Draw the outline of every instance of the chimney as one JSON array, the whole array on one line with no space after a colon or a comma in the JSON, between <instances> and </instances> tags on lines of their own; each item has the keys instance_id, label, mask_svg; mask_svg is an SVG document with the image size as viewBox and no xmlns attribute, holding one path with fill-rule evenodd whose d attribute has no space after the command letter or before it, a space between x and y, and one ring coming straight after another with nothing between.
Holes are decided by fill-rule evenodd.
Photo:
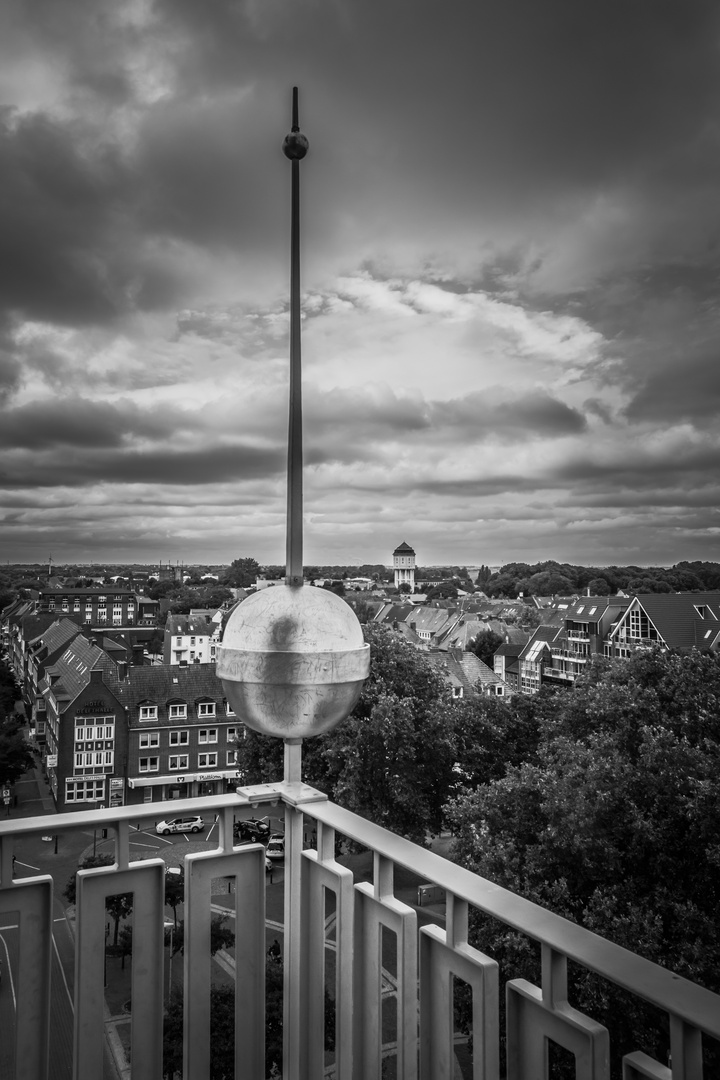
<instances>
[{"instance_id":1,"label":"chimney","mask_svg":"<svg viewBox=\"0 0 720 1080\"><path fill-rule=\"evenodd\" d=\"M128 666L127 661L117 661L117 671L118 677L120 681L126 681L128 673Z\"/></svg>"}]
</instances>

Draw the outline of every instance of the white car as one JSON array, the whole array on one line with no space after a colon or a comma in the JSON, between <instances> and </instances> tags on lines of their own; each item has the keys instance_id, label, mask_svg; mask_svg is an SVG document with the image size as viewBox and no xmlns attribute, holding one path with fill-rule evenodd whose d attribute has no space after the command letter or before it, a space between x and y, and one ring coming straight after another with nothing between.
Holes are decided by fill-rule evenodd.
<instances>
[{"instance_id":1,"label":"white car","mask_svg":"<svg viewBox=\"0 0 720 1080\"><path fill-rule=\"evenodd\" d=\"M203 818L199 816L193 816L191 817L182 817L160 821L156 826L156 833L160 835L167 835L173 833L196 833L204 829L205 825Z\"/></svg>"},{"instance_id":2,"label":"white car","mask_svg":"<svg viewBox=\"0 0 720 1080\"><path fill-rule=\"evenodd\" d=\"M277 834L270 837L266 849L266 855L268 859L275 860L280 860L284 859L285 853L285 837L281 834Z\"/></svg>"}]
</instances>

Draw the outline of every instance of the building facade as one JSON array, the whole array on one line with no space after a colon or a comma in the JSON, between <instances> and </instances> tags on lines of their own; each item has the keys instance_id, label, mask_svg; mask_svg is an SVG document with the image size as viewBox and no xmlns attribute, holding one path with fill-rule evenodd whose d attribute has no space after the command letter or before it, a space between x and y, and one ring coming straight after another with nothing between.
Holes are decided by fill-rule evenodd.
<instances>
[{"instance_id":1,"label":"building facade","mask_svg":"<svg viewBox=\"0 0 720 1080\"><path fill-rule=\"evenodd\" d=\"M415 564L416 552L404 541L393 552L394 585L396 590L402 585L408 585L413 593L415 586Z\"/></svg>"},{"instance_id":2,"label":"building facade","mask_svg":"<svg viewBox=\"0 0 720 1080\"><path fill-rule=\"evenodd\" d=\"M214 621L204 615L191 615L168 615L165 625L163 655L164 664L171 665L205 664L215 663L217 646L220 640L222 625L221 619Z\"/></svg>"}]
</instances>

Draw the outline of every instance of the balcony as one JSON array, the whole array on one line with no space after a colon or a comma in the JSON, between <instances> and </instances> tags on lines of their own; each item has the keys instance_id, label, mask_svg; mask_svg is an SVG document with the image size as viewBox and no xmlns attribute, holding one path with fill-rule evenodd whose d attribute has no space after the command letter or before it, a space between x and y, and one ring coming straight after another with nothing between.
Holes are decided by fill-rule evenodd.
<instances>
[{"instance_id":1,"label":"balcony","mask_svg":"<svg viewBox=\"0 0 720 1080\"><path fill-rule=\"evenodd\" d=\"M233 818L266 813L266 803L284 807L286 840L284 916L284 1080L328 1077L359 1080L390 1075L410 1080L460 1076L454 1065L453 977L463 980L472 991L473 1045L472 1078L521 1080L547 1075L548 1039L574 1056L577 1078L608 1078L612 1034L568 1002L568 962L590 971L661 1010L667 1018L673 1071L636 1046L623 1059L624 1080L702 1080L702 1035L720 1040L720 997L520 897L327 801L322 794L298 782L243 789L242 793L173 802L173 814L217 816L219 846L185 857L184 1077L202 1080L210 1075L210 886L213 879L230 878L235 884L235 1078L263 1080L265 1072L265 871L262 845L233 846ZM3 955L3 993L11 979L15 1008L15 1080L46 1080L57 1075L49 1061L54 894L51 876L12 879L13 846L30 835L107 829L114 840L115 865L78 873L73 1011L73 1078L102 1078L106 1038L104 1017L105 897L122 892L134 892L131 1046L132 1080L158 1080L163 1074L163 934L165 862L158 858L130 861L130 835L150 809L144 806L0 821L0 906L5 932L15 920L19 940L8 972ZM474 908L539 944L542 961L540 986L512 977L501 988L498 963L468 944L468 918ZM444 892L446 912L428 923L422 909L396 898L395 868L408 869ZM372 851L373 880L355 884L352 871L335 859L337 836L347 837ZM327 1060L324 987L334 1002L335 1055ZM501 1073L500 993L505 997L506 1070ZM387 1039L383 1000L394 1000L394 1038ZM394 941L391 973L384 952L387 935ZM315 846L307 849L303 838L315 832Z\"/></svg>"}]
</instances>

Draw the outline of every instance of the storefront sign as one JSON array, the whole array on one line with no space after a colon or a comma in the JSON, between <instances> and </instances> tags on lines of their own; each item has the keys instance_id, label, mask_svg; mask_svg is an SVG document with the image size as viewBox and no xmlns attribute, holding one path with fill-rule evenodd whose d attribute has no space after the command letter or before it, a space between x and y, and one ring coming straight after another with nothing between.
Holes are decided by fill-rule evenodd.
<instances>
[{"instance_id":1,"label":"storefront sign","mask_svg":"<svg viewBox=\"0 0 720 1080\"><path fill-rule=\"evenodd\" d=\"M46 758L46 766L49 768L57 768L58 760L58 754L49 754Z\"/></svg>"}]
</instances>

